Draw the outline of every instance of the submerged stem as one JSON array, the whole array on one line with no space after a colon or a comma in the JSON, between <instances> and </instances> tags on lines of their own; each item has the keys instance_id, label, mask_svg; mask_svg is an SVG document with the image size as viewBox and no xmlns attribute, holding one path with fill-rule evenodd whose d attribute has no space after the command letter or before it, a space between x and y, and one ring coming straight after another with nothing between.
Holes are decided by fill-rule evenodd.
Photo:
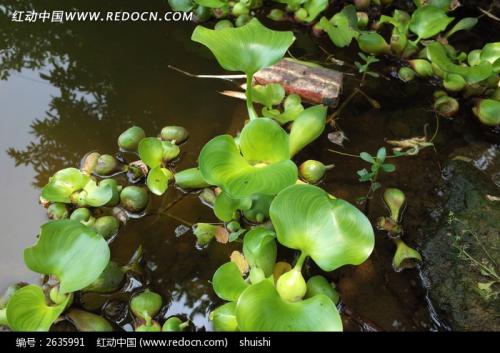
<instances>
[{"instance_id":1,"label":"submerged stem","mask_svg":"<svg viewBox=\"0 0 500 353\"><path fill-rule=\"evenodd\" d=\"M249 74L247 75L246 84L246 98L247 96L246 103L248 112L250 120L252 120L258 118L258 116L253 106L252 93L252 83L253 75Z\"/></svg>"}]
</instances>

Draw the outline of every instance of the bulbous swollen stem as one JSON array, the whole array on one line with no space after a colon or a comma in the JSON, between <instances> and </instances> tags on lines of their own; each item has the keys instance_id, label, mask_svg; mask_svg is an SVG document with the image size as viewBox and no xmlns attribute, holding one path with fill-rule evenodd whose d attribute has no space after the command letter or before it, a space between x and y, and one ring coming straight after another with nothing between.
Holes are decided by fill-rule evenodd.
<instances>
[{"instance_id":1,"label":"bulbous swollen stem","mask_svg":"<svg viewBox=\"0 0 500 353\"><path fill-rule=\"evenodd\" d=\"M246 103L249 116L250 120L252 120L258 118L258 116L255 110L253 105L252 90L252 86L253 74L247 74L246 85Z\"/></svg>"}]
</instances>

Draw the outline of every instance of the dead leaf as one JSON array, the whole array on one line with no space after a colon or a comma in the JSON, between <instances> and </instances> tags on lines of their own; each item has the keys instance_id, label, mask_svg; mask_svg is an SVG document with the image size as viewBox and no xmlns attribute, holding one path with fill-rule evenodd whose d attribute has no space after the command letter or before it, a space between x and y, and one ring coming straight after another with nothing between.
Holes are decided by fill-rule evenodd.
<instances>
[{"instance_id":1,"label":"dead leaf","mask_svg":"<svg viewBox=\"0 0 500 353\"><path fill-rule=\"evenodd\" d=\"M248 272L249 268L248 262L246 260L244 256L241 252L240 252L236 250L231 253L230 258L232 262L236 264L240 271L242 275L246 274Z\"/></svg>"},{"instance_id":2,"label":"dead leaf","mask_svg":"<svg viewBox=\"0 0 500 353\"><path fill-rule=\"evenodd\" d=\"M228 243L229 239L229 234L225 227L221 226L217 226L217 227L215 231L215 237L217 242L224 244Z\"/></svg>"}]
</instances>

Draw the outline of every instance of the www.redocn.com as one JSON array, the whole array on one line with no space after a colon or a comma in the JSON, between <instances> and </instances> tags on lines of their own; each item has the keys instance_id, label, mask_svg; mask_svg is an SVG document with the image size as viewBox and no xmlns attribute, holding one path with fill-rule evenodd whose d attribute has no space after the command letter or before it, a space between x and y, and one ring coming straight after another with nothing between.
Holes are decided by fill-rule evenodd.
<instances>
[{"instance_id":1,"label":"www.redocn.com","mask_svg":"<svg viewBox=\"0 0 500 353\"><path fill-rule=\"evenodd\" d=\"M53 23L76 22L184 22L193 20L193 12L185 12L167 11L163 12L151 11L108 11L104 12L98 11L66 11L55 10L51 11L14 11L11 15L12 22L48 22Z\"/></svg>"}]
</instances>

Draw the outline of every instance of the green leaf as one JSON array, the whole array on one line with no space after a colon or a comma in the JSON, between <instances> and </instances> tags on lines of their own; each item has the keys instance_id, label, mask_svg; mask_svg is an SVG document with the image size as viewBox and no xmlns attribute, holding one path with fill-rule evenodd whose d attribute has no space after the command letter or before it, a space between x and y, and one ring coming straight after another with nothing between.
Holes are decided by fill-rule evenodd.
<instances>
[{"instance_id":1,"label":"green leaf","mask_svg":"<svg viewBox=\"0 0 500 353\"><path fill-rule=\"evenodd\" d=\"M102 236L79 222L70 220L62 220L45 223L41 228L41 232L37 244L24 250L24 260L28 268L36 272L48 275L55 275L60 282L60 293L64 294L82 289L94 282L104 270L110 258L110 253L108 245Z\"/></svg>"},{"instance_id":2,"label":"green leaf","mask_svg":"<svg viewBox=\"0 0 500 353\"><path fill-rule=\"evenodd\" d=\"M253 102L261 104L266 107L270 108L275 105L277 105L281 103L285 97L285 90L280 84L276 83L264 85L255 85L252 87L253 93Z\"/></svg>"},{"instance_id":3,"label":"green leaf","mask_svg":"<svg viewBox=\"0 0 500 353\"><path fill-rule=\"evenodd\" d=\"M261 163L271 164L272 163L284 161L290 159L289 142L289 137L285 130L277 123L273 120L268 118L260 118L251 121L245 126L241 132L239 140L239 144L242 155L250 164L255 165Z\"/></svg>"},{"instance_id":4,"label":"green leaf","mask_svg":"<svg viewBox=\"0 0 500 353\"><path fill-rule=\"evenodd\" d=\"M383 164L382 167L383 171L388 173L393 172L397 169L396 168L394 164Z\"/></svg>"},{"instance_id":5,"label":"green leaf","mask_svg":"<svg viewBox=\"0 0 500 353\"><path fill-rule=\"evenodd\" d=\"M45 295L40 287L36 285L27 285L17 290L11 298L7 306L7 318L10 328L14 331L48 331L54 322L62 313L66 307L71 297L69 294L61 304L51 306L47 305Z\"/></svg>"},{"instance_id":6,"label":"green leaf","mask_svg":"<svg viewBox=\"0 0 500 353\"><path fill-rule=\"evenodd\" d=\"M206 144L200 153L199 162L200 171L203 177L208 183L218 186L235 198L249 196L255 193L276 194L287 186L292 185L297 179L297 167L292 161L286 160L266 165L252 165L243 158L233 138L228 135L222 135L213 139ZM259 156L250 141L243 144L247 155L260 160L260 157L274 159L284 155L284 148L277 147L275 152L272 151L275 141L270 140L264 132L257 145L263 147L267 144L268 148L258 151L263 154ZM272 137L276 135L268 131Z\"/></svg>"},{"instance_id":7,"label":"green leaf","mask_svg":"<svg viewBox=\"0 0 500 353\"><path fill-rule=\"evenodd\" d=\"M342 331L342 322L336 307L330 299L326 296L321 294L305 300L296 302L291 302L285 301L280 297L271 280L264 280L249 287L242 293L237 303L236 314L239 330L245 331Z\"/></svg>"},{"instance_id":8,"label":"green leaf","mask_svg":"<svg viewBox=\"0 0 500 353\"><path fill-rule=\"evenodd\" d=\"M231 197L230 195L223 191L217 196L214 206L214 212L217 217L224 222L228 222L234 219L234 215L237 210L246 210L251 207L252 201L250 197L236 198Z\"/></svg>"},{"instance_id":9,"label":"green leaf","mask_svg":"<svg viewBox=\"0 0 500 353\"><path fill-rule=\"evenodd\" d=\"M316 17L328 7L329 1L327 0L310 0L305 3L303 7L307 10L308 15L305 19L304 22L310 23L316 19Z\"/></svg>"},{"instance_id":10,"label":"green leaf","mask_svg":"<svg viewBox=\"0 0 500 353\"><path fill-rule=\"evenodd\" d=\"M496 42L494 43L489 43L485 45L481 51L480 58L481 61L486 61L492 64L494 64L500 57L500 42Z\"/></svg>"},{"instance_id":11,"label":"green leaf","mask_svg":"<svg viewBox=\"0 0 500 353\"><path fill-rule=\"evenodd\" d=\"M440 42L431 42L426 48L427 56L430 61L441 69L445 73L457 74L461 76L470 84L476 83L489 77L493 72L492 65L487 61L482 61L477 65L471 67L454 64L447 54L445 47Z\"/></svg>"},{"instance_id":12,"label":"green leaf","mask_svg":"<svg viewBox=\"0 0 500 353\"><path fill-rule=\"evenodd\" d=\"M225 300L230 301L236 301L239 297L242 292L248 287L248 283L246 283L242 276L238 267L234 262L227 262L218 268L216 272L214 273L212 281L213 288L218 297Z\"/></svg>"},{"instance_id":13,"label":"green leaf","mask_svg":"<svg viewBox=\"0 0 500 353\"><path fill-rule=\"evenodd\" d=\"M382 147L378 149L377 154L377 162L382 163L385 161L386 157L386 148L384 147Z\"/></svg>"},{"instance_id":14,"label":"green leaf","mask_svg":"<svg viewBox=\"0 0 500 353\"><path fill-rule=\"evenodd\" d=\"M168 0L169 6L175 11L187 12L192 10L193 8L193 0Z\"/></svg>"},{"instance_id":15,"label":"green leaf","mask_svg":"<svg viewBox=\"0 0 500 353\"><path fill-rule=\"evenodd\" d=\"M221 8L227 6L227 1L217 0L194 0L194 2L201 6L214 9Z\"/></svg>"},{"instance_id":16,"label":"green leaf","mask_svg":"<svg viewBox=\"0 0 500 353\"><path fill-rule=\"evenodd\" d=\"M147 178L146 184L151 192L157 195L163 195L166 191L168 187L169 182L173 179L173 175L171 171L166 168L162 168L161 166L157 166L149 171Z\"/></svg>"},{"instance_id":17,"label":"green leaf","mask_svg":"<svg viewBox=\"0 0 500 353\"><path fill-rule=\"evenodd\" d=\"M191 168L175 173L174 177L176 185L180 187L185 189L202 188L210 186L203 178L199 169L197 168Z\"/></svg>"},{"instance_id":18,"label":"green leaf","mask_svg":"<svg viewBox=\"0 0 500 353\"><path fill-rule=\"evenodd\" d=\"M83 189L89 179L89 177L76 168L66 168L57 172L49 179L49 183L42 188L41 197L50 202L54 202L71 203L70 195L76 191Z\"/></svg>"},{"instance_id":19,"label":"green leaf","mask_svg":"<svg viewBox=\"0 0 500 353\"><path fill-rule=\"evenodd\" d=\"M390 46L381 35L375 32L363 32L357 39L359 48L363 51L367 53L376 55L390 53Z\"/></svg>"},{"instance_id":20,"label":"green leaf","mask_svg":"<svg viewBox=\"0 0 500 353\"><path fill-rule=\"evenodd\" d=\"M466 17L468 18L463 18L459 21L446 33L445 37L448 38L455 33L462 30L469 30L473 28L477 23L478 19L474 17Z\"/></svg>"},{"instance_id":21,"label":"green leaf","mask_svg":"<svg viewBox=\"0 0 500 353\"><path fill-rule=\"evenodd\" d=\"M141 140L138 147L138 151L140 159L150 168L154 168L161 165L163 161L164 149L162 142L158 139L153 137L148 137Z\"/></svg>"},{"instance_id":22,"label":"green leaf","mask_svg":"<svg viewBox=\"0 0 500 353\"><path fill-rule=\"evenodd\" d=\"M226 28L218 30L211 30L201 26L197 26L192 35L191 39L208 47L212 52L221 66L225 69L231 71L240 71L244 72L248 75L252 75L259 70L272 65L279 61L284 55L295 39L293 33L289 31L285 32L271 30L262 25L255 17L243 27L233 28Z\"/></svg>"},{"instance_id":23,"label":"green leaf","mask_svg":"<svg viewBox=\"0 0 500 353\"><path fill-rule=\"evenodd\" d=\"M81 198L84 204L93 207L100 207L106 205L113 197L113 187L109 184L106 183L97 185L94 180L89 180L85 186L82 192L79 197Z\"/></svg>"},{"instance_id":24,"label":"green leaf","mask_svg":"<svg viewBox=\"0 0 500 353\"><path fill-rule=\"evenodd\" d=\"M418 36L418 39L424 39L429 38L445 30L448 25L455 18L447 16L445 11L439 8L431 6L427 6L418 9L413 13L410 22L409 29Z\"/></svg>"},{"instance_id":25,"label":"green leaf","mask_svg":"<svg viewBox=\"0 0 500 353\"><path fill-rule=\"evenodd\" d=\"M272 202L270 210L270 216L277 234L278 241L286 247L299 250L313 259L319 267L326 271L331 271L341 266L348 264L358 265L366 260L372 252L374 245L374 234L371 224L364 214L348 202L333 198L321 188L310 185L293 185L282 191Z\"/></svg>"},{"instance_id":26,"label":"green leaf","mask_svg":"<svg viewBox=\"0 0 500 353\"><path fill-rule=\"evenodd\" d=\"M343 47L348 46L357 35L357 19L356 8L352 5L348 5L342 9L339 13L335 14L329 21L325 16L321 18L319 25L328 35L334 44L339 47Z\"/></svg>"},{"instance_id":27,"label":"green leaf","mask_svg":"<svg viewBox=\"0 0 500 353\"><path fill-rule=\"evenodd\" d=\"M238 327L236 317L236 302L229 302L218 307L210 313L209 319L213 322L214 330L219 332L222 331L224 332L237 331Z\"/></svg>"},{"instance_id":28,"label":"green leaf","mask_svg":"<svg viewBox=\"0 0 500 353\"><path fill-rule=\"evenodd\" d=\"M243 253L250 267L257 267L263 270L266 277L270 276L273 272L277 254L277 245L275 240L276 236L274 232L268 229L260 227L251 230L245 235L243 243Z\"/></svg>"},{"instance_id":29,"label":"green leaf","mask_svg":"<svg viewBox=\"0 0 500 353\"><path fill-rule=\"evenodd\" d=\"M360 154L360 158L369 163L374 164L375 162L375 160L369 153L365 152L361 152ZM360 175L362 174L357 173Z\"/></svg>"},{"instance_id":30,"label":"green leaf","mask_svg":"<svg viewBox=\"0 0 500 353\"><path fill-rule=\"evenodd\" d=\"M327 108L322 105L316 105L303 110L294 122L293 122L289 137L290 155L293 156L314 140L319 137L325 128Z\"/></svg>"},{"instance_id":31,"label":"green leaf","mask_svg":"<svg viewBox=\"0 0 500 353\"><path fill-rule=\"evenodd\" d=\"M431 6L439 8L443 10L444 11L448 11L452 0L413 0L413 1L417 7L422 7Z\"/></svg>"},{"instance_id":32,"label":"green leaf","mask_svg":"<svg viewBox=\"0 0 500 353\"><path fill-rule=\"evenodd\" d=\"M500 101L495 100L491 99L482 99L473 109L474 113L483 124L490 126L495 126L500 125Z\"/></svg>"}]
</instances>

